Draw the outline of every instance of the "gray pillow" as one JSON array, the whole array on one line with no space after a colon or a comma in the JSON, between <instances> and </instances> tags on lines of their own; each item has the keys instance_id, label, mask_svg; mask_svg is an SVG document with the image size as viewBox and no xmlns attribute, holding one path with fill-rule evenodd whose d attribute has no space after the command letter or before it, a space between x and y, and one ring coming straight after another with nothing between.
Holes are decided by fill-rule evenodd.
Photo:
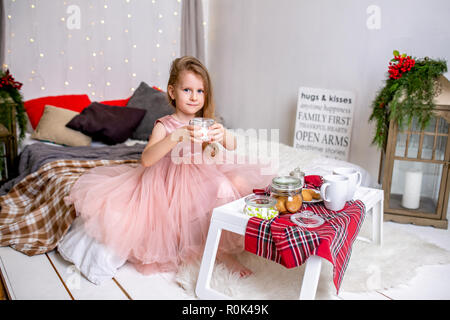
<instances>
[{"instance_id":1,"label":"gray pillow","mask_svg":"<svg viewBox=\"0 0 450 320\"><path fill-rule=\"evenodd\" d=\"M151 134L156 120L168 114L173 114L175 110L173 106L171 106L165 93L148 86L145 82L141 82L139 86L130 98L127 104L128 107L143 109L147 111L144 117L137 128L133 131L131 138L141 140L148 140Z\"/></svg>"}]
</instances>

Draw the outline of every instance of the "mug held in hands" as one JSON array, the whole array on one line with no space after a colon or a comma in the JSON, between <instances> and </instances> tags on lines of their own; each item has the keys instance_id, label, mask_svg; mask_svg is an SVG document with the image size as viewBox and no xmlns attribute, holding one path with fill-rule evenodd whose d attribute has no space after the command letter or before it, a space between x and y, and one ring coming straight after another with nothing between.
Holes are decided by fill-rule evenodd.
<instances>
[{"instance_id":1,"label":"mug held in hands","mask_svg":"<svg viewBox=\"0 0 450 320\"><path fill-rule=\"evenodd\" d=\"M198 126L201 134L199 138L200 140L205 141L209 141L209 139L210 139L208 135L209 127L213 125L216 122L212 119L208 118L207 118L198 117L194 118L189 121L189 125Z\"/></svg>"}]
</instances>

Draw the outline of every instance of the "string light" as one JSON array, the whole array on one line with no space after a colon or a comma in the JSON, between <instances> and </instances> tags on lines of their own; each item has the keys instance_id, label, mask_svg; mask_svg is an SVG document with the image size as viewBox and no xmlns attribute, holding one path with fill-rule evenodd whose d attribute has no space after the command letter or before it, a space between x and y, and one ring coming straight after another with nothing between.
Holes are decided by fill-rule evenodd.
<instances>
[{"instance_id":1,"label":"string light","mask_svg":"<svg viewBox=\"0 0 450 320\"><path fill-rule=\"evenodd\" d=\"M117 47L121 44L115 42L121 37L111 33L111 29L107 29L112 23L108 20L108 16L103 15L99 10L116 10L116 8L110 7L111 2L106 0L101 4L93 2L86 4L82 2L75 4L71 1L61 1L59 6L64 6L64 10L58 10L60 16L48 17L60 26L65 26L57 31L49 29L44 38L46 42L42 41L40 34L35 30L41 30L40 21L48 18L41 13L48 10L47 3L32 0L27 3L14 0L9 0L14 3L20 3L21 9L18 5L7 8L5 14L6 22L10 24L8 27L10 39L17 38L12 44L12 48L17 48L13 45L19 40L18 38L28 40L28 45L35 50L33 54L40 61L55 62L55 66L60 65L58 59L64 59L60 69L65 75L60 83L65 87L72 87L77 84L76 78L72 78L78 73L82 74L86 68L93 72L89 82L87 82L88 91L92 96L103 97L105 87L114 87L119 84L113 80L121 68L117 67L117 61L111 65L106 65L103 57L112 53L110 49L105 52L99 49L104 47L101 42L110 41L116 41L110 44ZM157 13L152 17L154 26L153 33L153 48L157 48L161 51L150 59L147 63L151 63L151 73L145 72L148 75L153 75L153 85L160 84L156 78L166 74L158 69L163 67L168 63L167 58L170 56L176 57L178 51L173 47L178 45L178 41L172 37L178 36L179 24L170 24L171 29L166 31L160 21L167 23L171 23L175 18L179 20L180 12L179 5L182 1L171 2L151 0L153 11ZM120 57L119 63L128 64L128 77L134 81L138 76L136 72L130 72L129 68L134 68L134 61L137 57L142 60L141 56L146 54L146 50L151 50L151 45L141 41L148 41L141 36L140 38L133 38L132 42L128 42L125 46L136 51L137 56ZM80 46L80 41L88 41L89 45L83 50L91 57L87 66L79 65L82 61L75 55L69 54L67 46L69 42L59 41L54 42L52 50L48 50L47 46L49 39L55 39L56 32L60 32L60 36L74 42L70 46ZM39 90L43 91L47 90L45 80L50 70L46 70L47 73L41 75L40 62L34 61L29 63L33 63L34 68L23 77L30 82L34 82L34 90ZM124 34L121 38L130 36L135 28L133 20L141 16L132 10L134 9L131 5L125 13L127 22L121 25ZM28 34L26 34L27 30L22 28L13 29L14 25L17 21L15 14L19 9L23 11L26 17L26 10L38 9L30 16L30 20ZM78 7L79 11L83 13L81 28L69 28L69 20L74 19L74 14L66 10L69 6L73 6ZM8 59L13 60L12 49L6 48L8 55L5 57L8 63ZM106 34L101 35L100 30L94 28L99 25L105 26ZM100 81L102 73L96 69L105 71L107 76ZM131 0L123 0L122 5L131 4ZM136 84L129 89L134 93ZM93 9L92 12L88 13L86 8ZM2 67L7 68L8 64L4 63ZM58 90L52 86L48 89ZM114 60L118 61L117 57L113 56ZM100 88L97 83L103 83ZM170 15L174 18L167 19ZM171 43L170 48L166 45ZM115 20L113 25L118 23ZM14 53L19 51L14 49ZM141 64L139 60L135 62ZM38 4L42 7L37 8ZM26 87L29 91L30 86ZM71 71L77 70L76 73ZM64 12L62 16L60 12ZM202 25L206 25L205 21ZM33 29L33 33L29 32Z\"/></svg>"}]
</instances>

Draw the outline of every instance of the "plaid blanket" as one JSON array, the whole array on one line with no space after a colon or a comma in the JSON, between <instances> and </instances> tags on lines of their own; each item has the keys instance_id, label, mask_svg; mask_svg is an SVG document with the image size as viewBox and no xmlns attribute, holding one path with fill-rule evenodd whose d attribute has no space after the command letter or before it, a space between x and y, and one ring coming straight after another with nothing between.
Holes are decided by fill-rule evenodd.
<instances>
[{"instance_id":1,"label":"plaid blanket","mask_svg":"<svg viewBox=\"0 0 450 320\"><path fill-rule=\"evenodd\" d=\"M347 202L343 210L337 212L326 209L322 203L310 204L304 204L303 209L310 210L323 218L326 222L317 228L306 228L298 226L290 220L290 214L282 215L270 220L265 220L255 217L250 218L246 227L245 242L245 249L250 252L281 264L288 268L292 268L303 264L312 254L325 258L333 264L333 281L338 293L351 253L352 245L358 234L365 217L365 205L359 200Z\"/></svg>"},{"instance_id":2,"label":"plaid blanket","mask_svg":"<svg viewBox=\"0 0 450 320\"><path fill-rule=\"evenodd\" d=\"M137 163L137 160L59 160L45 164L33 173L27 176L12 188L8 194L0 197L0 246L9 246L30 256L47 252L53 250L68 230L76 215L73 205L66 205L63 198L68 195L72 186L81 175L93 167L107 165L114 165L128 163Z\"/></svg>"}]
</instances>

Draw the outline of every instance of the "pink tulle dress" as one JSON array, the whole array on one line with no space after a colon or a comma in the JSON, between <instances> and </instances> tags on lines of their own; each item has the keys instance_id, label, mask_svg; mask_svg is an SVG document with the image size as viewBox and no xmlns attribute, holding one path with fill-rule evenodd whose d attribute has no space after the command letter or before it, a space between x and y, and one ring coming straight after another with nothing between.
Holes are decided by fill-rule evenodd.
<instances>
[{"instance_id":1,"label":"pink tulle dress","mask_svg":"<svg viewBox=\"0 0 450 320\"><path fill-rule=\"evenodd\" d=\"M96 167L80 177L72 188L66 201L74 204L77 214L83 219L85 231L90 235L113 250L115 254L131 262L139 272L146 274L157 272L176 271L179 265L201 257L206 239L213 208L237 199L251 193L253 188L260 188L268 185L274 175L261 174L262 165L236 162L218 163L211 161L202 161L205 156L203 150L196 150L191 143L183 142L152 166L146 168L140 164ZM235 253L243 250L243 237L223 231L219 249L229 253ZM169 115L156 120L163 124L168 135L177 128L185 125Z\"/></svg>"}]
</instances>

